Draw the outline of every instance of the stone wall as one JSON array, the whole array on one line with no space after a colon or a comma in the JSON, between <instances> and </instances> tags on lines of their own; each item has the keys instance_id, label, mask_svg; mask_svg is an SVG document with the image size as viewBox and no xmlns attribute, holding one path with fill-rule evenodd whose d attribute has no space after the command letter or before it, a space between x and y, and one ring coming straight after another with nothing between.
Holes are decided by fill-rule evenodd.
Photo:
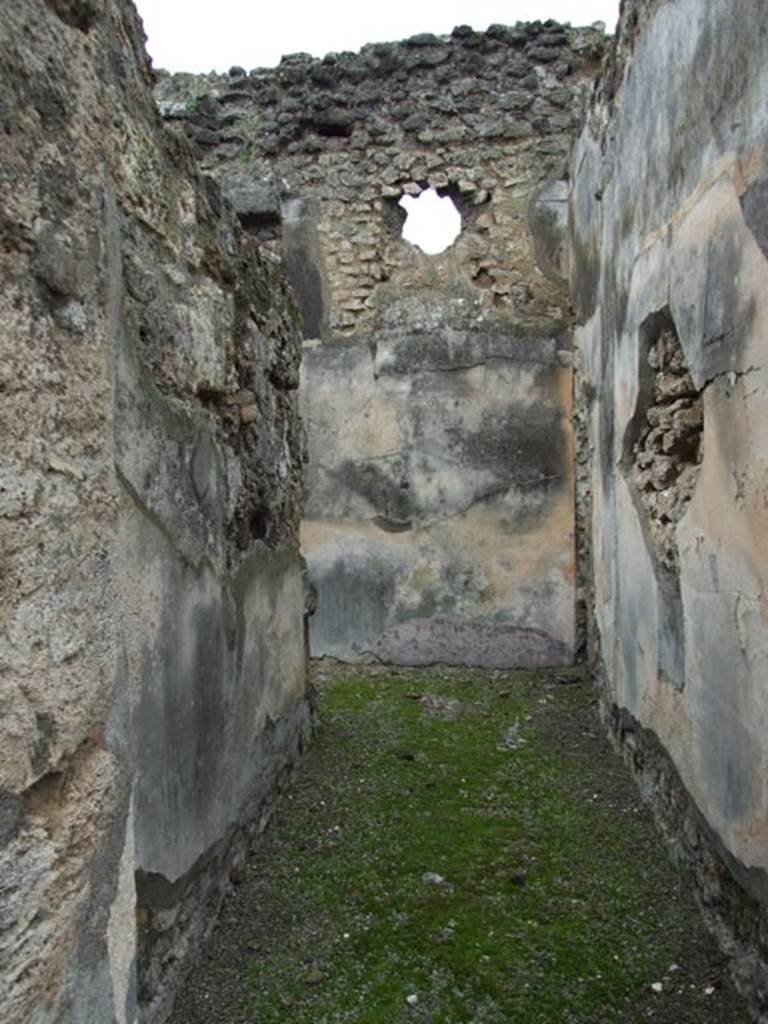
<instances>
[{"instance_id":1,"label":"stone wall","mask_svg":"<svg viewBox=\"0 0 768 1024\"><path fill-rule=\"evenodd\" d=\"M655 807L674 854L697 878L703 906L759 1019L768 1017L768 732L766 608L768 493L765 333L768 328L768 40L761 0L637 0L627 3L567 173L566 156L603 43L600 32L542 24L427 36L317 60L294 54L274 70L160 79L160 107L184 132L165 132L154 107L139 23L128 0L19 0L0 12L0 116L6 139L0 160L0 389L5 458L0 473L0 715L0 944L2 1020L126 1024L163 1019L188 956L199 944L307 733L304 566L298 548L304 440L298 418L299 358L304 345L303 401L309 428L304 538L318 591L315 653L393 661L507 665L571 659L580 621L589 620L606 721ZM402 239L400 198L430 187L453 199L462 215L462 235L446 253L430 258ZM240 223L195 162L220 180Z\"/></svg>"},{"instance_id":2,"label":"stone wall","mask_svg":"<svg viewBox=\"0 0 768 1024\"><path fill-rule=\"evenodd\" d=\"M612 51L573 160L571 268L579 371L576 394L584 419L580 506L592 512L587 546L593 559L595 638L608 722L656 808L676 856L697 878L703 908L733 961L736 976L760 1019L768 1019L768 690L768 452L766 336L768 332L768 32L762 0L661 0L624 4L619 41Z\"/></svg>"},{"instance_id":3,"label":"stone wall","mask_svg":"<svg viewBox=\"0 0 768 1024\"><path fill-rule=\"evenodd\" d=\"M299 318L276 266L242 231L212 182L201 179L188 146L164 129L156 112L138 17L128 0L15 0L0 10L0 252L3 286L0 296L1 574L0 581L0 964L0 1018L8 1024L157 1021L166 1012L180 968L206 932L251 834L262 826L272 793L303 742L309 720L305 695L304 580L298 540L303 439L298 416Z\"/></svg>"},{"instance_id":4,"label":"stone wall","mask_svg":"<svg viewBox=\"0 0 768 1024\"><path fill-rule=\"evenodd\" d=\"M549 22L477 32L461 26L448 37L419 35L400 44L370 44L359 53L285 57L279 68L201 77L163 76L156 92L165 116L180 123L234 204L245 227L281 254L302 306L305 330L302 399L310 436L303 540L319 599L312 626L312 652L350 658L502 665L569 661L574 649L574 564L570 315L563 263L567 153L585 89L602 52L603 36L597 29L574 30ZM404 214L398 199L430 187L453 199L462 217L462 234L446 253L429 257L400 237Z\"/></svg>"}]
</instances>

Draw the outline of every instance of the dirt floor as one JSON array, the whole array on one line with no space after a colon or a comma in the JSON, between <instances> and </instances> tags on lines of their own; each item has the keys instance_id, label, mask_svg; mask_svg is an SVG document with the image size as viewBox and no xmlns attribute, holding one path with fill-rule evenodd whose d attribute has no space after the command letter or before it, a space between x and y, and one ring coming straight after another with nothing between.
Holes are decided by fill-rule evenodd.
<instances>
[{"instance_id":1,"label":"dirt floor","mask_svg":"<svg viewBox=\"0 0 768 1024\"><path fill-rule=\"evenodd\" d=\"M208 947L178 999L171 1024L555 1024L710 1024L747 1024L748 1018L728 979L724 961L705 931L685 881L670 867L651 820L625 768L603 738L590 681L580 672L356 669L319 664L313 670L318 692L318 724L313 744L229 901Z\"/></svg>"}]
</instances>

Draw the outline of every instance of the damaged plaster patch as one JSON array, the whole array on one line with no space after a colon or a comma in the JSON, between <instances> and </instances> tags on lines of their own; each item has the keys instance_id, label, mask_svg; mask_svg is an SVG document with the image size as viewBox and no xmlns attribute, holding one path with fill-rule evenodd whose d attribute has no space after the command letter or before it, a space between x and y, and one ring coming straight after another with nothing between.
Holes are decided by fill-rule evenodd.
<instances>
[{"instance_id":1,"label":"damaged plaster patch","mask_svg":"<svg viewBox=\"0 0 768 1024\"><path fill-rule=\"evenodd\" d=\"M691 378L674 324L665 312L651 319L655 338L647 343L647 370L641 367L641 379L644 372L647 382L637 404L644 406L638 426L639 434L634 441L632 455L634 480L657 556L664 569L676 575L679 571L679 559L674 529L688 507L698 480L702 459L703 401Z\"/></svg>"},{"instance_id":2,"label":"damaged plaster patch","mask_svg":"<svg viewBox=\"0 0 768 1024\"><path fill-rule=\"evenodd\" d=\"M763 179L753 184L742 197L741 204L745 220L764 256L768 257L768 179Z\"/></svg>"},{"instance_id":3,"label":"damaged plaster patch","mask_svg":"<svg viewBox=\"0 0 768 1024\"><path fill-rule=\"evenodd\" d=\"M658 677L681 689L685 684L684 612L680 582L680 559L676 528L688 508L699 477L703 451L703 400L692 379L673 319L667 308L648 317L641 326L638 344L638 392L635 410L624 435L622 470L633 496L656 576L657 596L656 639L658 654Z\"/></svg>"}]
</instances>

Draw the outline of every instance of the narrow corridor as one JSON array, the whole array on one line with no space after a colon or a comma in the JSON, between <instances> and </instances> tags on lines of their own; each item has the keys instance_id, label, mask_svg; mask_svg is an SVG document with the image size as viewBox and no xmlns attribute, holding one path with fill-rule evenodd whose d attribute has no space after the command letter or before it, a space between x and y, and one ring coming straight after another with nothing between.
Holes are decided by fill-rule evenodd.
<instances>
[{"instance_id":1,"label":"narrow corridor","mask_svg":"<svg viewBox=\"0 0 768 1024\"><path fill-rule=\"evenodd\" d=\"M739 1024L748 1020L682 879L672 868L629 774L602 736L590 681L579 671L501 672L341 668L321 663L313 668L318 694L318 726L314 743L290 786L281 794L274 819L233 890L211 941L179 996L172 1024L609 1024L650 1021L666 1024Z\"/></svg>"}]
</instances>

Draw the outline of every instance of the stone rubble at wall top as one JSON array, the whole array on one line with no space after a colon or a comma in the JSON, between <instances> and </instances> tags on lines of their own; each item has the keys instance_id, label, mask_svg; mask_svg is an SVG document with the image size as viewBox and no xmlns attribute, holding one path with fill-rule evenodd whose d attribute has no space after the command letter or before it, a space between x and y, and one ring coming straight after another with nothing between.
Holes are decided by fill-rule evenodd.
<instances>
[{"instance_id":1,"label":"stone rubble at wall top","mask_svg":"<svg viewBox=\"0 0 768 1024\"><path fill-rule=\"evenodd\" d=\"M461 26L448 38L422 34L402 43L370 44L358 54L330 54L320 60L304 54L288 55L276 69L256 69L247 75L236 67L227 75L194 76L161 72L156 92L163 116L188 120L192 138L202 147L222 145L230 147L220 155L232 156L250 145L254 155L317 154L340 138L349 138L352 148L387 147L397 139L425 145L444 143L452 145L495 138L517 140L533 135L545 135L572 125L571 90L565 81L580 73L593 71L601 57L605 38L598 28L573 29L549 21L513 27L491 26L484 34ZM243 108L259 107L259 126L242 125Z\"/></svg>"},{"instance_id":2,"label":"stone rubble at wall top","mask_svg":"<svg viewBox=\"0 0 768 1024\"><path fill-rule=\"evenodd\" d=\"M496 26L483 33L460 27L449 37L420 36L403 43L372 44L357 54L330 55L321 60L297 54L276 68L244 74L198 76L160 73L155 96L168 121L179 124L198 151L202 167L219 181L247 228L284 260L292 275L288 236L298 223L302 249L317 268L316 301L302 305L308 336L342 339L362 336L382 309L383 286L410 287L423 278L414 261L413 248L399 238L404 214L397 204L400 196L430 186L450 195L461 212L463 231L450 252L479 308L505 314L520 328L540 333L542 323L567 322L567 305L561 279L555 288L547 278L562 271L535 243L543 275L534 270L530 242L529 208L538 188L546 190L542 219L557 222L565 194L545 185L563 178L570 142L605 45L605 36L597 28L573 29L550 22L509 28Z\"/></svg>"}]
</instances>

